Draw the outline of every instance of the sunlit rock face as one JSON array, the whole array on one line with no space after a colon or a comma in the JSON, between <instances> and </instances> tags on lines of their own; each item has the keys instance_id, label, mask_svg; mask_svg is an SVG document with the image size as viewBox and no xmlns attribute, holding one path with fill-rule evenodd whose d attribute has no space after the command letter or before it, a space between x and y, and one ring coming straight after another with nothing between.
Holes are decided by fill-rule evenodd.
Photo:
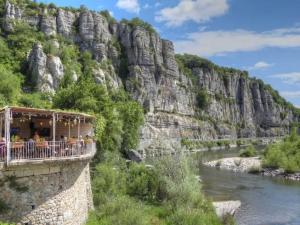
<instances>
[{"instance_id":1,"label":"sunlit rock face","mask_svg":"<svg viewBox=\"0 0 300 225\"><path fill-rule=\"evenodd\" d=\"M31 75L31 81L36 84L38 91L45 92L54 93L59 86L60 82L64 75L64 68L60 58L55 56L49 55L48 56L44 53L42 45L38 43L34 45L34 46L28 57L28 70Z\"/></svg>"},{"instance_id":2,"label":"sunlit rock face","mask_svg":"<svg viewBox=\"0 0 300 225\"><path fill-rule=\"evenodd\" d=\"M206 68L202 66L193 66L191 69L193 76L197 78L196 82L180 70L176 61L173 43L167 40L161 39L157 33L149 31L141 27L133 27L127 24L108 20L107 18L99 13L83 9L75 11L64 9L54 9L41 11L41 15L26 15L21 8L8 2L6 6L3 25L6 31L13 30L13 20L23 20L44 33L49 37L60 35L66 38L79 47L81 51L89 51L99 64L94 70L95 82L110 89L125 88L133 98L142 104L147 112L144 126L141 130L141 149L151 145L159 139L164 141L175 140L177 146L181 138L204 139L228 138L285 135L289 130L289 126L293 121L297 120L290 109L277 104L271 93L258 81L244 76L241 72L235 71L228 76L224 72ZM64 67L59 57L46 55L43 51L43 46L35 45L28 57L28 70L30 75L40 91L55 92L64 75ZM206 108L200 110L197 104L197 90L206 90L209 96L210 102ZM73 81L79 79L75 71L72 76Z\"/></svg>"}]
</instances>

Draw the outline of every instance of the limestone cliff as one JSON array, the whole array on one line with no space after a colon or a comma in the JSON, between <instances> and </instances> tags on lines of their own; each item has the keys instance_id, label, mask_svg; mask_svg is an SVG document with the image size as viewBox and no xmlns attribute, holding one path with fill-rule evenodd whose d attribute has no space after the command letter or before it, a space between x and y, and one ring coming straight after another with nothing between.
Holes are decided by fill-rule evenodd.
<instances>
[{"instance_id":1,"label":"limestone cliff","mask_svg":"<svg viewBox=\"0 0 300 225\"><path fill-rule=\"evenodd\" d=\"M21 21L29 24L45 34L50 40L61 36L79 47L81 52L90 51L94 59L100 64L105 62L109 65L104 68L96 67L94 71L95 82L107 85L107 89L124 87L132 96L144 106L147 112L145 125L141 130L141 148L151 147L159 139L168 144L173 143L178 144L181 138L204 139L276 136L286 134L293 122L298 121L299 117L295 115L293 107L289 106L276 92L261 81L249 77L242 71L219 67L209 62L201 63L179 62L175 55L173 43L167 40L161 39L157 33L147 27L137 26L127 21L117 22L105 13L99 13L82 8L77 10L65 8L58 8L51 5L41 8L30 3L15 5L7 1L5 7L2 26L8 32L13 32L15 21ZM35 79L38 90L54 92L64 74L64 66L59 58L47 55L43 51L43 46L36 43L28 57L29 73ZM199 106L199 99L204 92L208 101L206 106Z\"/></svg>"}]
</instances>

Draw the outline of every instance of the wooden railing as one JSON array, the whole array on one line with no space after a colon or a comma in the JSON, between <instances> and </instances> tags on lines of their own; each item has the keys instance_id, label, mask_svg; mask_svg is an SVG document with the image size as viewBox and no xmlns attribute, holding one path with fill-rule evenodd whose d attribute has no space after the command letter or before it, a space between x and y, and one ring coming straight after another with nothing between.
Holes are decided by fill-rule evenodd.
<instances>
[{"instance_id":1,"label":"wooden railing","mask_svg":"<svg viewBox=\"0 0 300 225\"><path fill-rule=\"evenodd\" d=\"M0 161L14 161L31 160L54 159L64 158L68 158L86 155L93 154L96 150L95 143L91 141L88 143L81 141L70 142L60 141L45 141L43 142L12 142L9 144L10 148L10 151L7 151L7 145L0 146Z\"/></svg>"}]
</instances>

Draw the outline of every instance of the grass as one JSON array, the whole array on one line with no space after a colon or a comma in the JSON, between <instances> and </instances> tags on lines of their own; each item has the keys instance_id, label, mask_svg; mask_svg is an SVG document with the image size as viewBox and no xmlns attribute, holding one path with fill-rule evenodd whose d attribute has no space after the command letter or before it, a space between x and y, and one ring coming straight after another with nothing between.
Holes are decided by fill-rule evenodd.
<instances>
[{"instance_id":1,"label":"grass","mask_svg":"<svg viewBox=\"0 0 300 225\"><path fill-rule=\"evenodd\" d=\"M87 225L189 225L220 225L223 223L216 215L212 205L203 195L201 191L201 186L195 175L191 161L183 156L166 157L154 163L153 167L149 168L142 164L131 163L127 165L122 157L116 156L112 157L108 156L106 160L96 166L93 171L92 185L94 197L95 211L90 214Z\"/></svg>"}]
</instances>

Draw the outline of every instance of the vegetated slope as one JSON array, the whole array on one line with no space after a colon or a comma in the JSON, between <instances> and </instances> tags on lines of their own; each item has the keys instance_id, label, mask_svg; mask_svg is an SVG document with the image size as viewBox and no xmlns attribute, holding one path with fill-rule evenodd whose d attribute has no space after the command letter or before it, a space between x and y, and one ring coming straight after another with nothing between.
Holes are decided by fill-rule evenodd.
<instances>
[{"instance_id":1,"label":"vegetated slope","mask_svg":"<svg viewBox=\"0 0 300 225\"><path fill-rule=\"evenodd\" d=\"M248 137L257 137L285 135L293 124L299 121L299 111L286 101L275 91L269 86L258 80L249 77L247 72L229 68L220 67L207 60L191 55L175 55L172 42L160 38L159 34L148 24L136 18L129 21L125 20L118 22L105 11L99 12L91 11L83 7L79 9L69 8L59 8L52 4L46 5L23 0L2 1L1 18L1 31L2 59L1 66L5 67L5 73L14 74L10 78L21 77L23 82L6 81L14 83L25 91L31 93L49 93L53 95L57 92L62 92L78 82L89 79L94 83L101 85L110 93L120 89L126 90L132 98L138 101L145 109L145 123L140 133L141 144L139 148L152 148L158 145L169 147L176 145L181 138L196 139L206 139ZM22 96L18 101L25 105L46 98L45 94L39 95ZM58 100L56 106L63 108L71 108L76 99L71 102ZM15 100L3 93L3 104Z\"/></svg>"}]
</instances>

